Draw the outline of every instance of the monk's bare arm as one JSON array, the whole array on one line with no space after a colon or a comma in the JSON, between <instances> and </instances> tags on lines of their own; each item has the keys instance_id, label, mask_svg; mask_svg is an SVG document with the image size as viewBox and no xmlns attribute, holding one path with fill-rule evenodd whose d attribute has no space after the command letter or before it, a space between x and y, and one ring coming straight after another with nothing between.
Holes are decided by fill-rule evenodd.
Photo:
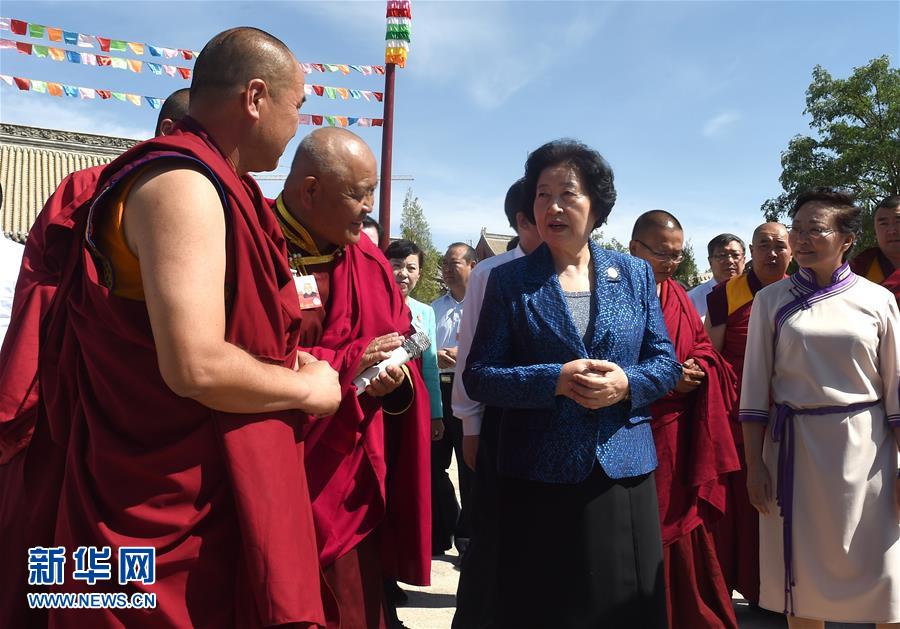
<instances>
[{"instance_id":1,"label":"monk's bare arm","mask_svg":"<svg viewBox=\"0 0 900 629\"><path fill-rule=\"evenodd\" d=\"M137 181L127 200L124 221L125 241L140 261L142 282L162 377L173 392L220 411L244 413L297 409L316 414L326 414L335 411L341 397L336 374L326 363L315 362L305 365L298 372L279 366L262 363L241 349L224 340L226 323L224 289L226 257L225 247L226 225L222 203L211 181L197 170L180 168L147 172Z\"/></svg>"},{"instance_id":2,"label":"monk's bare arm","mask_svg":"<svg viewBox=\"0 0 900 629\"><path fill-rule=\"evenodd\" d=\"M726 326L723 324L715 326L712 326L710 322L710 317L707 315L704 319L704 326L712 344L717 351L721 352L724 346L724 342Z\"/></svg>"}]
</instances>

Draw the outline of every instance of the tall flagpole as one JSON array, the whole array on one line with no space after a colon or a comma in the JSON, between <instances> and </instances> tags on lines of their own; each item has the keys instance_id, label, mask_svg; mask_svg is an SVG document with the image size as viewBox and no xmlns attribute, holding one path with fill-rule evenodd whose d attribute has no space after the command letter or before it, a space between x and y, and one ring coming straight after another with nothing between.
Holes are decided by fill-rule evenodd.
<instances>
[{"instance_id":1,"label":"tall flagpole","mask_svg":"<svg viewBox=\"0 0 900 629\"><path fill-rule=\"evenodd\" d=\"M394 116L394 93L396 64L389 62L386 66L385 75L384 104L381 155L381 167L379 209L379 222L382 228L382 239L379 244L382 249L386 249L390 242L391 226L391 190L393 126Z\"/></svg>"},{"instance_id":2,"label":"tall flagpole","mask_svg":"<svg viewBox=\"0 0 900 629\"><path fill-rule=\"evenodd\" d=\"M411 38L411 12L409 0L388 0L386 16L387 20L385 62L386 60L382 141L380 192L379 201L379 220L382 230L381 248L385 249L390 242L391 228L391 185L394 109L395 75L397 65L404 67L408 57L409 45Z\"/></svg>"}]
</instances>

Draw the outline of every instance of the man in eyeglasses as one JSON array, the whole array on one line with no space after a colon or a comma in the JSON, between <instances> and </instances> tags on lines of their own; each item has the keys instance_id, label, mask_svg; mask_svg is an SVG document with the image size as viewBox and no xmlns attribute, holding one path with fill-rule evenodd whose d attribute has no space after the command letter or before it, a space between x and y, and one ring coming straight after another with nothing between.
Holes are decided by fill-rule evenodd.
<instances>
[{"instance_id":1,"label":"man in eyeglasses","mask_svg":"<svg viewBox=\"0 0 900 629\"><path fill-rule=\"evenodd\" d=\"M716 286L707 298L708 309L705 326L713 345L734 370L740 389L751 308L756 294L764 287L784 278L791 256L787 230L781 223L764 223L755 229L750 246L751 266L749 271ZM741 470L728 478L728 509L724 518L717 522L713 529L723 573L730 588L738 591L753 604L757 603L759 594L758 513L749 501L746 488L746 466L743 460L743 435L734 410L731 420L732 435L741 460Z\"/></svg>"},{"instance_id":2,"label":"man in eyeglasses","mask_svg":"<svg viewBox=\"0 0 900 629\"><path fill-rule=\"evenodd\" d=\"M647 261L652 267L664 319L678 359L683 364L683 375L675 389L651 405L652 427L659 465L655 471L662 536L669 626L673 629L707 627L737 628L729 590L722 576L707 518L722 514L725 509L725 478L741 466L731 436L728 416L738 406L734 372L714 349L685 291L672 277L683 258L684 235L681 225L673 215L663 210L651 210L637 218L629 247L631 254Z\"/></svg>"},{"instance_id":3,"label":"man in eyeglasses","mask_svg":"<svg viewBox=\"0 0 900 629\"><path fill-rule=\"evenodd\" d=\"M707 309L706 297L716 285L742 274L745 266L745 243L737 236L730 233L723 233L713 238L708 244L708 259L713 276L712 278L689 291L688 295L702 320L706 319Z\"/></svg>"}]
</instances>

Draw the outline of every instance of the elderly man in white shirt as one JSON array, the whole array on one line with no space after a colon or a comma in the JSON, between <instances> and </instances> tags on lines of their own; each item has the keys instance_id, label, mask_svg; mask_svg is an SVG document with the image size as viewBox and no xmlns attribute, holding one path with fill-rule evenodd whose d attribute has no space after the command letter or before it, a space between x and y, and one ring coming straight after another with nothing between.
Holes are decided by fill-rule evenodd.
<instances>
[{"instance_id":1,"label":"elderly man in white shirt","mask_svg":"<svg viewBox=\"0 0 900 629\"><path fill-rule=\"evenodd\" d=\"M494 626L497 590L497 563L498 477L496 469L496 451L499 428L499 409L490 408L469 398L460 376L454 380L452 394L453 416L462 421L463 437L463 456L466 466L475 471L472 495L472 536L466 553L463 558L457 594L457 606L452 625L453 629ZM510 251L479 262L469 277L466 295L466 306L460 322L456 354L459 376L464 369L478 322L488 278L493 268L528 254L540 245L541 241L531 217L533 212L522 210L533 203L533 199L524 199L524 179L519 179L510 187L505 200L505 213L519 240L518 245Z\"/></svg>"},{"instance_id":2,"label":"elderly man in white shirt","mask_svg":"<svg viewBox=\"0 0 900 629\"><path fill-rule=\"evenodd\" d=\"M701 318L704 321L707 313L707 297L716 285L743 273L745 265L746 248L744 243L738 236L728 233L723 233L713 238L708 244L708 261L714 277L688 291L688 295Z\"/></svg>"},{"instance_id":3,"label":"elderly man in white shirt","mask_svg":"<svg viewBox=\"0 0 900 629\"><path fill-rule=\"evenodd\" d=\"M444 435L439 439L432 442L431 455L432 517L432 552L437 555L450 548L452 538L460 554L464 554L470 536L469 523L471 518L470 493L473 472L462 463L462 426L460 420L454 417L451 408L451 396L456 368L458 330L463 313L469 278L477 260L475 251L470 245L458 242L450 245L442 260L442 277L449 291L430 304L435 314L437 358L444 415ZM457 471L462 509L456 501L456 494L447 472L454 450L457 457Z\"/></svg>"}]
</instances>

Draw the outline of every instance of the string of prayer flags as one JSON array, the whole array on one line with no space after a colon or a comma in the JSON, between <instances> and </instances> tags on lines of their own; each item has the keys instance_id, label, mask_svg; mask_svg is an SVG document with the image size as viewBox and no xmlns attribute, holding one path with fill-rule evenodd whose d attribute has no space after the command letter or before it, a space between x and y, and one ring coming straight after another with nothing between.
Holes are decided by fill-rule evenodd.
<instances>
[{"instance_id":1,"label":"string of prayer flags","mask_svg":"<svg viewBox=\"0 0 900 629\"><path fill-rule=\"evenodd\" d=\"M183 48L172 48L70 31L59 28L29 23L25 21L7 17L0 17L0 31L7 30L16 35L38 39L46 38L51 41L84 48L92 48L99 47L100 51L106 53L115 52L130 53L140 56L147 54L152 57L167 59L181 58L185 60L193 60L199 55L199 51ZM386 69L382 66L343 64L302 63L305 73L326 72L348 74L352 71L357 72L365 76L376 75L384 75ZM392 22L400 41L406 42L408 51L409 35L409 1L394 4L405 5L405 9L401 8L397 9L397 19Z\"/></svg>"},{"instance_id":2,"label":"string of prayer flags","mask_svg":"<svg viewBox=\"0 0 900 629\"><path fill-rule=\"evenodd\" d=\"M160 109L163 99L153 97L144 97L134 94L65 84L0 74L0 80L11 87L15 86L19 91L29 91L59 97L67 96L71 98L108 100L113 99L123 102L129 102L139 107L144 99L153 109Z\"/></svg>"},{"instance_id":3,"label":"string of prayer flags","mask_svg":"<svg viewBox=\"0 0 900 629\"><path fill-rule=\"evenodd\" d=\"M78 98L82 100L113 100L130 103L136 106L141 106L142 102L146 102L148 106L155 110L160 109L165 99L158 97L146 96L97 88L92 88L0 74L0 82L10 87L16 88L20 91L34 92L59 97ZM300 124L316 126L327 125L337 127L357 126L362 127L383 127L383 119L377 118L340 116L336 115L300 114Z\"/></svg>"},{"instance_id":4,"label":"string of prayer flags","mask_svg":"<svg viewBox=\"0 0 900 629\"><path fill-rule=\"evenodd\" d=\"M387 19L385 60L388 64L392 63L404 68L408 57L411 38L411 9L409 0L387 0Z\"/></svg>"},{"instance_id":5,"label":"string of prayer flags","mask_svg":"<svg viewBox=\"0 0 900 629\"><path fill-rule=\"evenodd\" d=\"M56 61L66 61L77 64L109 67L141 73L145 64L153 74L160 75L165 71L166 75L173 77L179 75L186 80L191 79L192 68L157 64L140 60L114 56L96 55L91 53L75 51L0 38L0 49L9 48L14 48L20 53L41 58L50 58Z\"/></svg>"}]
</instances>

